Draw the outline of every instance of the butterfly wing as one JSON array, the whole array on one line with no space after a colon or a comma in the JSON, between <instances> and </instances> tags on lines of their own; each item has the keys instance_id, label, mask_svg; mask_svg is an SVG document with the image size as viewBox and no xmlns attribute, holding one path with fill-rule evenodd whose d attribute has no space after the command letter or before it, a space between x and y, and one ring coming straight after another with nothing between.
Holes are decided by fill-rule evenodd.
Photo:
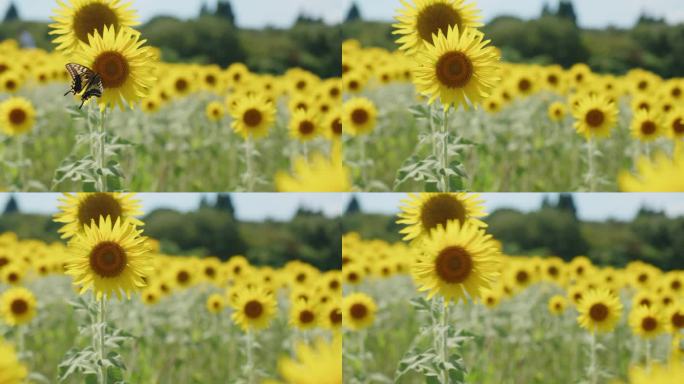
<instances>
[{"instance_id":1,"label":"butterfly wing","mask_svg":"<svg viewBox=\"0 0 684 384\"><path fill-rule=\"evenodd\" d=\"M71 88L65 95L65 96L70 93L77 94L81 93L93 77L97 75L95 72L86 67L82 65L73 63L66 64L66 70L70 75L72 79L72 84Z\"/></svg>"},{"instance_id":2,"label":"butterfly wing","mask_svg":"<svg viewBox=\"0 0 684 384\"><path fill-rule=\"evenodd\" d=\"M101 78L97 73L93 73L93 76L88 79L85 86L85 90L81 98L82 102L80 107L81 109L85 102L92 97L101 97L104 90Z\"/></svg>"}]
</instances>

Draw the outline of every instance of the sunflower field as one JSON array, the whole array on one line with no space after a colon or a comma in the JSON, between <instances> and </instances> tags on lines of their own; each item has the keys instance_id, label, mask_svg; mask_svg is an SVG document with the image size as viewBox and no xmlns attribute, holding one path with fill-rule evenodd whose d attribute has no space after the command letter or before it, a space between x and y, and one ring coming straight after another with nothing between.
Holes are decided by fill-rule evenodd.
<instances>
[{"instance_id":1,"label":"sunflower field","mask_svg":"<svg viewBox=\"0 0 684 384\"><path fill-rule=\"evenodd\" d=\"M398 49L394 52L364 45L351 38L343 43L343 81L344 97L343 116L345 159L353 168L353 187L366 191L589 191L681 191L684 160L681 147L684 136L684 78L665 79L645 70L634 69L623 75L594 73L587 64L579 63L572 66L524 64L505 62L500 49L479 28L483 26L476 2L460 0L397 1L396 23L392 26Z\"/></svg>"},{"instance_id":2,"label":"sunflower field","mask_svg":"<svg viewBox=\"0 0 684 384\"><path fill-rule=\"evenodd\" d=\"M218 257L175 256L160 254L158 242L144 236L144 223L135 217L140 213L137 199L131 195L96 193L65 196L54 220L63 224L59 232L67 242L44 243L36 240L20 239L13 233L0 233L0 383L30 383L294 383L299 384L342 383L341 295L342 285L340 270L322 271L296 259L279 268L252 265L244 256L235 255L222 262Z\"/></svg>"},{"instance_id":3,"label":"sunflower field","mask_svg":"<svg viewBox=\"0 0 684 384\"><path fill-rule=\"evenodd\" d=\"M131 3L104 0L56 2L50 32L55 48L53 52L23 48L14 40L0 41L0 189L23 191L109 191L124 190L147 191L343 191L349 189L347 171L341 162L341 85L339 78L323 79L301 68L291 68L281 75L253 73L243 63L234 63L225 69L215 65L164 63L161 59L161 50L146 44L145 36L135 29L139 19Z\"/></svg>"},{"instance_id":4,"label":"sunflower field","mask_svg":"<svg viewBox=\"0 0 684 384\"><path fill-rule=\"evenodd\" d=\"M404 199L397 219L404 241L396 243L364 238L352 231L343 237L343 275L344 383L677 383L684 375L684 271L664 271L641 261L630 262L624 268L600 267L581 255L567 261L555 256L533 257L502 254L502 244L488 234L483 218L485 202L476 195L425 193Z\"/></svg>"}]
</instances>

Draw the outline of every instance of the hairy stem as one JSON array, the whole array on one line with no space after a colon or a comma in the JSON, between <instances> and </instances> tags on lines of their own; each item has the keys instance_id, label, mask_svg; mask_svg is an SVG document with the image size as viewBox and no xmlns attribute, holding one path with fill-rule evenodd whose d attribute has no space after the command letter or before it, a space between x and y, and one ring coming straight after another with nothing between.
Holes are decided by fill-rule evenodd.
<instances>
[{"instance_id":1,"label":"hairy stem","mask_svg":"<svg viewBox=\"0 0 684 384\"><path fill-rule=\"evenodd\" d=\"M245 161L246 165L245 182L246 191L251 192L254 190L255 178L253 166L254 146L252 140L249 136L245 141Z\"/></svg>"},{"instance_id":2,"label":"hairy stem","mask_svg":"<svg viewBox=\"0 0 684 384\"><path fill-rule=\"evenodd\" d=\"M98 192L107 192L107 184L106 177L104 173L104 169L106 162L105 139L106 132L105 128L106 116L106 108L101 110L100 115L100 119L98 129L98 133L96 137L96 164L98 172L97 183L96 188Z\"/></svg>"},{"instance_id":3,"label":"hairy stem","mask_svg":"<svg viewBox=\"0 0 684 384\"><path fill-rule=\"evenodd\" d=\"M104 384L107 383L107 373L103 363L105 356L105 345L106 311L106 298L102 297L98 302L97 309L97 317L95 325L96 350L97 360L98 383Z\"/></svg>"},{"instance_id":4,"label":"hairy stem","mask_svg":"<svg viewBox=\"0 0 684 384\"><path fill-rule=\"evenodd\" d=\"M590 137L587 144L588 168L587 180L589 189L590 192L594 192L596 188L595 183L594 147L594 140Z\"/></svg>"},{"instance_id":5,"label":"hairy stem","mask_svg":"<svg viewBox=\"0 0 684 384\"><path fill-rule=\"evenodd\" d=\"M442 148L441 159L441 168L444 173L442 176L442 192L450 192L449 177L447 170L449 166L448 141L449 141L448 118L449 106L443 106L443 116L442 137L441 150Z\"/></svg>"}]
</instances>

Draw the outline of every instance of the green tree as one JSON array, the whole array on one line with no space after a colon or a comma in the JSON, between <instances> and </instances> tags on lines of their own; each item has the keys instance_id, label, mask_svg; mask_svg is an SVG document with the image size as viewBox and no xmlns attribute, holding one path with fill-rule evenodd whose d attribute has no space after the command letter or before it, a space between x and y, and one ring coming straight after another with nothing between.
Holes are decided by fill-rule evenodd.
<instances>
[{"instance_id":1,"label":"green tree","mask_svg":"<svg viewBox=\"0 0 684 384\"><path fill-rule=\"evenodd\" d=\"M361 20L362 18L360 10L355 2L354 2L348 12L345 18L345 22L351 22Z\"/></svg>"},{"instance_id":2,"label":"green tree","mask_svg":"<svg viewBox=\"0 0 684 384\"><path fill-rule=\"evenodd\" d=\"M575 25L577 25L577 18L572 1L570 0L561 0L558 7L557 16L571 21Z\"/></svg>"},{"instance_id":3,"label":"green tree","mask_svg":"<svg viewBox=\"0 0 684 384\"><path fill-rule=\"evenodd\" d=\"M230 194L226 193L221 193L217 195L215 206L217 210L229 213L232 218L235 214L235 209L232 202L232 198Z\"/></svg>"},{"instance_id":4,"label":"green tree","mask_svg":"<svg viewBox=\"0 0 684 384\"><path fill-rule=\"evenodd\" d=\"M347 206L345 210L345 215L350 215L354 214L362 212L361 211L361 207L356 195L353 195Z\"/></svg>"},{"instance_id":5,"label":"green tree","mask_svg":"<svg viewBox=\"0 0 684 384\"><path fill-rule=\"evenodd\" d=\"M12 193L9 198L5 206L3 213L3 215L14 214L12 213L17 213L20 211L18 203L15 197Z\"/></svg>"},{"instance_id":6,"label":"green tree","mask_svg":"<svg viewBox=\"0 0 684 384\"><path fill-rule=\"evenodd\" d=\"M232 8L231 4L229 0L218 0L217 6L215 14L216 16L227 20L233 25L235 25L235 15Z\"/></svg>"},{"instance_id":7,"label":"green tree","mask_svg":"<svg viewBox=\"0 0 684 384\"><path fill-rule=\"evenodd\" d=\"M3 20L5 21L3 22L8 22L13 21L20 20L20 18L17 7L16 9L16 6L13 1L10 4L8 9Z\"/></svg>"}]
</instances>

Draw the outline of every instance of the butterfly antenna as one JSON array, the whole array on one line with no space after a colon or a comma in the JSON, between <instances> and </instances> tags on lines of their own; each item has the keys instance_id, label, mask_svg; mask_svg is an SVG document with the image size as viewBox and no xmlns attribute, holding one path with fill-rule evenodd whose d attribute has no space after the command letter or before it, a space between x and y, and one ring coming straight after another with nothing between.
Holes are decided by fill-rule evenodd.
<instances>
[{"instance_id":1,"label":"butterfly antenna","mask_svg":"<svg viewBox=\"0 0 684 384\"><path fill-rule=\"evenodd\" d=\"M86 100L82 100L82 102L80 106L79 105L79 109L83 109L82 108Z\"/></svg>"},{"instance_id":2,"label":"butterfly antenna","mask_svg":"<svg viewBox=\"0 0 684 384\"><path fill-rule=\"evenodd\" d=\"M74 91L72 90L74 89L71 89L65 93L64 96L66 96Z\"/></svg>"}]
</instances>

